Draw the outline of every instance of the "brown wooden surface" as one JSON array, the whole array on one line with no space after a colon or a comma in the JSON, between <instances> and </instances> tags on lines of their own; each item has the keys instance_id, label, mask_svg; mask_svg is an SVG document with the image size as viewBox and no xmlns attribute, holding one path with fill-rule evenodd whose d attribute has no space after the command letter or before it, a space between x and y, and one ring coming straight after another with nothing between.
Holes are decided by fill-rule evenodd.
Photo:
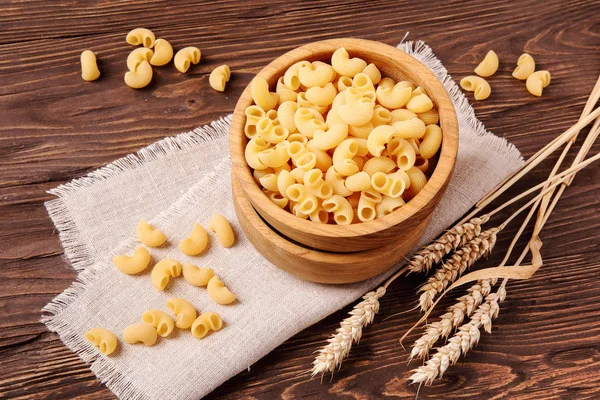
<instances>
[{"instance_id":1,"label":"brown wooden surface","mask_svg":"<svg viewBox=\"0 0 600 400\"><path fill-rule=\"evenodd\" d=\"M294 2L288 6L276 1L199 3L145 0L122 2L2 2L0 9L0 308L0 398L110 399L114 396L96 380L88 368L39 322L41 308L69 285L76 275L63 256L58 237L42 203L51 198L45 191L157 140L209 122L232 111L239 94L257 71L281 53L309 41L352 35L396 45L408 30L411 38L427 40L456 80L468 75L490 47L500 55L500 70L490 81L494 91L488 100L474 104L478 116L496 134L509 138L527 157L576 120L600 70L600 6L597 1L441 2L434 7L424 2ZM600 397L600 249L600 169L597 165L580 173L562 200L543 233L545 266L529 281L511 282L492 335L483 334L479 346L432 387L421 390L420 398L473 399L591 399ZM405 310L415 298L414 287L420 280L415 277L394 284L382 301L381 312L332 381L309 380L300 374L309 368L314 353L345 315L346 308L292 338L257 363L216 390L209 398L388 398L413 399L416 388L407 384L406 354L396 341L417 317L415 312L387 319L393 314ZM122 80L129 47L123 40L129 29L145 25L177 47L196 44L204 52L201 63L184 76L170 68L159 69L151 86L138 92L125 87ZM552 82L541 99L528 95L523 84L509 75L523 48L532 54L540 67L552 71ZM87 47L97 51L103 75L99 81L85 84L79 76L78 54ZM224 95L209 90L208 73L223 62L230 65L234 75ZM546 163L520 186L537 182L550 168ZM497 249L505 248L512 230L501 236ZM502 255L497 250L490 262L498 261Z\"/></svg>"},{"instance_id":2,"label":"brown wooden surface","mask_svg":"<svg viewBox=\"0 0 600 400\"><path fill-rule=\"evenodd\" d=\"M344 47L352 57L359 57L378 66L382 74L397 81L405 79L426 90L439 113L440 123L444 136L437 165L426 186L407 205L384 217L358 224L344 225L324 225L301 219L274 205L256 183L245 157L245 150L248 140L244 133L245 109L253 103L249 86L241 95L233 113L229 145L233 170L245 194L260 215L276 230L286 236L311 248L337 252L352 252L374 249L396 241L398 260L411 250L423 233L425 227L418 223L429 217L441 198L453 172L458 146L458 124L454 107L446 90L436 76L421 63L394 47L378 42L352 38L339 38L311 43L294 49L275 59L258 73L273 87L280 76L292 65L303 60L331 62L331 54L340 47ZM377 275L376 270L369 277Z\"/></svg>"}]
</instances>

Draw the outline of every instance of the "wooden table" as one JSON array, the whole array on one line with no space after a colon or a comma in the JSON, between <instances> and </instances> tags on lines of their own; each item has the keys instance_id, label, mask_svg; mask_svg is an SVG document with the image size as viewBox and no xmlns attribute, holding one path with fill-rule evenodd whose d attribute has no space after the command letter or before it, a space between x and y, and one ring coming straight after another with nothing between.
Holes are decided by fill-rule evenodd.
<instances>
[{"instance_id":1,"label":"wooden table","mask_svg":"<svg viewBox=\"0 0 600 400\"><path fill-rule=\"evenodd\" d=\"M4 2L0 7L0 275L0 398L114 398L110 391L100 384L85 364L39 322L42 307L71 284L76 275L66 259L43 202L52 198L46 191L164 137L202 125L231 112L239 94L256 72L273 58L298 45L320 39L349 36L366 38L396 45L409 30L409 39L425 39L456 80L469 74L488 49L495 49L501 60L499 72L490 80L494 92L488 100L474 104L478 116L490 130L516 144L526 158L576 121L600 71L600 2L588 1L441 2L434 7L431 2L361 1L294 2L287 7L281 1L207 2L196 5L155 0L120 2ZM596 165L580 173L561 201L542 236L545 265L532 280L508 283L508 295L491 335L483 334L479 345L430 388L421 389L420 398L600 399L600 292L597 281L600 271L600 168ZM395 283L382 301L381 312L332 381L309 380L300 374L309 368L315 351L344 317L348 307L285 342L272 353L216 390L209 398L414 398L416 387L407 385L407 355L397 340L418 317L415 312L384 319L407 308L415 299L414 288L421 280L416 277ZM124 43L125 33L137 26L150 28L176 46L195 45L202 49L202 62L183 76L171 66L159 69L151 86L137 92L124 86L125 59L131 47ZM523 50L533 55L540 67L552 71L552 83L540 99L527 94L524 85L509 75ZM88 47L97 53L103 77L92 84L80 79L79 53ZM223 62L229 64L234 74L224 95L210 91L207 74ZM535 183L551 169L547 162L518 187L522 188ZM500 237L498 248L506 248L513 229ZM502 259L500 250L489 260L490 265Z\"/></svg>"}]
</instances>

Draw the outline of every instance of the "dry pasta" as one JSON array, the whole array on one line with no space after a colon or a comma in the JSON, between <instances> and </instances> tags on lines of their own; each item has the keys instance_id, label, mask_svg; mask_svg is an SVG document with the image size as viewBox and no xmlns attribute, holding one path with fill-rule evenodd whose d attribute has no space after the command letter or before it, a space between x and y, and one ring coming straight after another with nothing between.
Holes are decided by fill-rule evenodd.
<instances>
[{"instance_id":1,"label":"dry pasta","mask_svg":"<svg viewBox=\"0 0 600 400\"><path fill-rule=\"evenodd\" d=\"M151 247L158 247L164 244L167 239L165 235L159 230L154 227L142 219L138 224L136 228L136 232L139 240L145 245Z\"/></svg>"},{"instance_id":2,"label":"dry pasta","mask_svg":"<svg viewBox=\"0 0 600 400\"><path fill-rule=\"evenodd\" d=\"M401 198L395 198L384 196L380 203L375 206L377 214L377 218L381 218L390 213L401 207L405 204L404 200Z\"/></svg>"},{"instance_id":3,"label":"dry pasta","mask_svg":"<svg viewBox=\"0 0 600 400\"><path fill-rule=\"evenodd\" d=\"M396 133L396 128L393 126L385 125L381 125L374 129L368 137L367 141L367 145L369 153L375 157L379 157L384 149L386 145Z\"/></svg>"},{"instance_id":4,"label":"dry pasta","mask_svg":"<svg viewBox=\"0 0 600 400\"><path fill-rule=\"evenodd\" d=\"M347 177L345 181L346 188L352 192L356 192L365 191L371 189L371 180L370 176L367 172L361 171Z\"/></svg>"},{"instance_id":5,"label":"dry pasta","mask_svg":"<svg viewBox=\"0 0 600 400\"><path fill-rule=\"evenodd\" d=\"M339 195L334 195L328 199L323 201L322 206L326 212L333 213L335 222L340 225L347 225L351 223L355 214L351 205L347 199Z\"/></svg>"},{"instance_id":6,"label":"dry pasta","mask_svg":"<svg viewBox=\"0 0 600 400\"><path fill-rule=\"evenodd\" d=\"M332 81L335 73L333 68L328 64L316 61L310 64L306 65L300 67L298 76L301 84L308 88L325 85L327 83Z\"/></svg>"},{"instance_id":7,"label":"dry pasta","mask_svg":"<svg viewBox=\"0 0 600 400\"><path fill-rule=\"evenodd\" d=\"M157 334L162 337L166 337L173 331L174 327L174 323L171 317L165 312L160 310L154 309L150 309L142 314L142 321L146 324L153 326L156 330Z\"/></svg>"},{"instance_id":8,"label":"dry pasta","mask_svg":"<svg viewBox=\"0 0 600 400\"><path fill-rule=\"evenodd\" d=\"M517 66L513 72L512 76L520 80L526 80L535 70L535 62L532 56L524 52L519 58L517 62Z\"/></svg>"},{"instance_id":9,"label":"dry pasta","mask_svg":"<svg viewBox=\"0 0 600 400\"><path fill-rule=\"evenodd\" d=\"M176 260L169 258L165 258L157 263L152 269L151 278L152 283L157 289L161 291L165 289L169 282L171 278L179 277L182 272L182 267L180 263Z\"/></svg>"},{"instance_id":10,"label":"dry pasta","mask_svg":"<svg viewBox=\"0 0 600 400\"><path fill-rule=\"evenodd\" d=\"M280 193L279 192L271 191L266 191L265 193L270 200L280 208L284 208L288 205L289 201L289 199Z\"/></svg>"},{"instance_id":11,"label":"dry pasta","mask_svg":"<svg viewBox=\"0 0 600 400\"><path fill-rule=\"evenodd\" d=\"M540 70L533 73L527 78L526 83L526 87L529 92L535 96L541 96L544 88L545 88L549 85L551 80L551 76L549 72L544 70Z\"/></svg>"},{"instance_id":12,"label":"dry pasta","mask_svg":"<svg viewBox=\"0 0 600 400\"><path fill-rule=\"evenodd\" d=\"M186 329L190 328L197 316L197 312L194 306L188 301L182 298L171 298L167 300L167 307L176 317L175 322L175 326L180 329Z\"/></svg>"},{"instance_id":13,"label":"dry pasta","mask_svg":"<svg viewBox=\"0 0 600 400\"><path fill-rule=\"evenodd\" d=\"M373 84L378 84L381 80L382 76L381 73L375 64L371 63L371 64L367 65L363 71L362 72L368 76Z\"/></svg>"},{"instance_id":14,"label":"dry pasta","mask_svg":"<svg viewBox=\"0 0 600 400\"><path fill-rule=\"evenodd\" d=\"M425 133L419 147L419 153L422 158L427 159L432 158L438 151L441 145L442 139L442 132L441 128L437 125L427 125Z\"/></svg>"},{"instance_id":15,"label":"dry pasta","mask_svg":"<svg viewBox=\"0 0 600 400\"><path fill-rule=\"evenodd\" d=\"M184 263L182 267L184 279L189 283L194 286L203 287L207 285L209 280L214 276L214 272L212 268L204 267L199 267L195 265L188 263Z\"/></svg>"},{"instance_id":16,"label":"dry pasta","mask_svg":"<svg viewBox=\"0 0 600 400\"><path fill-rule=\"evenodd\" d=\"M396 163L400 171L401 170L406 170L410 168L414 165L416 158L416 153L414 149L410 143L406 140L398 137L394 137L388 145L388 153L396 158Z\"/></svg>"},{"instance_id":17,"label":"dry pasta","mask_svg":"<svg viewBox=\"0 0 600 400\"><path fill-rule=\"evenodd\" d=\"M296 63L287 69L283 77L283 81L286 86L290 89L294 91L298 90L300 88L299 69L302 67L310 66L310 62L306 61L301 61Z\"/></svg>"},{"instance_id":18,"label":"dry pasta","mask_svg":"<svg viewBox=\"0 0 600 400\"><path fill-rule=\"evenodd\" d=\"M418 114L419 113L427 112L433 108L433 103L427 94L423 93L412 97L410 99L406 105L406 108L411 111Z\"/></svg>"},{"instance_id":19,"label":"dry pasta","mask_svg":"<svg viewBox=\"0 0 600 400\"><path fill-rule=\"evenodd\" d=\"M222 92L224 91L226 84L229 80L231 74L229 66L225 65L220 65L222 66L217 67L211 71L209 78L209 83L212 88L217 91Z\"/></svg>"},{"instance_id":20,"label":"dry pasta","mask_svg":"<svg viewBox=\"0 0 600 400\"><path fill-rule=\"evenodd\" d=\"M179 72L183 73L187 72L191 65L192 64L198 64L201 58L201 51L196 47L186 47L176 52L174 59L174 64L176 68Z\"/></svg>"},{"instance_id":21,"label":"dry pasta","mask_svg":"<svg viewBox=\"0 0 600 400\"><path fill-rule=\"evenodd\" d=\"M327 182L323 179L323 172L319 169L313 169L306 172L304 176L304 184L309 191L311 193L317 197L323 199L327 199L333 195L333 188L331 184ZM291 197L289 198L296 202L301 202L300 200Z\"/></svg>"},{"instance_id":22,"label":"dry pasta","mask_svg":"<svg viewBox=\"0 0 600 400\"><path fill-rule=\"evenodd\" d=\"M311 87L305 93L305 98L310 102L318 106L329 106L333 101L337 94L336 88L334 86L330 81L324 85Z\"/></svg>"},{"instance_id":23,"label":"dry pasta","mask_svg":"<svg viewBox=\"0 0 600 400\"><path fill-rule=\"evenodd\" d=\"M295 114L299 107L298 103L294 101L286 101L281 103L277 110L278 114L278 118L280 125L287 129L289 134L292 134L297 131L294 119Z\"/></svg>"},{"instance_id":24,"label":"dry pasta","mask_svg":"<svg viewBox=\"0 0 600 400\"><path fill-rule=\"evenodd\" d=\"M216 234L218 242L222 246L226 248L233 246L235 240L235 236L231 226L229 222L223 215L219 214L215 214L210 218L209 223L209 229Z\"/></svg>"},{"instance_id":25,"label":"dry pasta","mask_svg":"<svg viewBox=\"0 0 600 400\"><path fill-rule=\"evenodd\" d=\"M126 63L129 70L132 71L136 70L139 64L144 61L150 62L154 54L152 49L147 48L144 47L135 49L128 55Z\"/></svg>"},{"instance_id":26,"label":"dry pasta","mask_svg":"<svg viewBox=\"0 0 600 400\"><path fill-rule=\"evenodd\" d=\"M387 174L396 168L396 163L391 158L379 156L380 157L373 157L366 161L363 166L362 171L366 172L370 176L377 172L382 172Z\"/></svg>"},{"instance_id":27,"label":"dry pasta","mask_svg":"<svg viewBox=\"0 0 600 400\"><path fill-rule=\"evenodd\" d=\"M483 61L475 68L474 72L478 75L482 77L488 77L493 75L497 71L499 64L498 55L491 49L486 55Z\"/></svg>"},{"instance_id":28,"label":"dry pasta","mask_svg":"<svg viewBox=\"0 0 600 400\"><path fill-rule=\"evenodd\" d=\"M464 78L460 80L460 86L465 90L474 92L474 98L477 100L483 100L489 97L491 93L491 88L488 82L484 79L480 77L471 75Z\"/></svg>"},{"instance_id":29,"label":"dry pasta","mask_svg":"<svg viewBox=\"0 0 600 400\"><path fill-rule=\"evenodd\" d=\"M358 219L363 222L371 221L371 220L375 219L376 215L376 210L375 208L376 204L364 195L361 193L358 205L357 211Z\"/></svg>"},{"instance_id":30,"label":"dry pasta","mask_svg":"<svg viewBox=\"0 0 600 400\"><path fill-rule=\"evenodd\" d=\"M367 67L367 63L363 60L359 58L350 58L348 52L343 47L336 50L333 54L331 60L331 64L334 70L338 73L343 76L353 77L357 74L363 71Z\"/></svg>"},{"instance_id":31,"label":"dry pasta","mask_svg":"<svg viewBox=\"0 0 600 400\"><path fill-rule=\"evenodd\" d=\"M423 189L427 182L427 179L424 173L420 169L413 167L406 171L406 173L410 180L410 185L407 191L410 198L414 197L416 195Z\"/></svg>"},{"instance_id":32,"label":"dry pasta","mask_svg":"<svg viewBox=\"0 0 600 400\"><path fill-rule=\"evenodd\" d=\"M173 49L171 45L167 40L159 38L155 41L154 48L154 53L149 61L151 65L156 66L161 66L165 65L170 62L173 57Z\"/></svg>"},{"instance_id":33,"label":"dry pasta","mask_svg":"<svg viewBox=\"0 0 600 400\"><path fill-rule=\"evenodd\" d=\"M82 74L81 73L82 78L86 81L94 81L100 76L100 72L97 65L96 55L90 50L86 50L81 53L80 59Z\"/></svg>"},{"instance_id":34,"label":"dry pasta","mask_svg":"<svg viewBox=\"0 0 600 400\"><path fill-rule=\"evenodd\" d=\"M144 345L149 347L154 345L156 342L158 337L156 329L151 325L143 323L136 323L138 324L133 324L125 328L123 332L123 338L126 343L130 344L143 343Z\"/></svg>"},{"instance_id":35,"label":"dry pasta","mask_svg":"<svg viewBox=\"0 0 600 400\"><path fill-rule=\"evenodd\" d=\"M256 76L251 83L251 95L254 102L265 111L268 111L275 108L279 100L279 96L275 93L269 92L269 86L266 80L260 76Z\"/></svg>"},{"instance_id":36,"label":"dry pasta","mask_svg":"<svg viewBox=\"0 0 600 400\"><path fill-rule=\"evenodd\" d=\"M192 335L196 338L201 339L203 338L212 331L216 332L220 330L223 326L222 319L217 313L211 312L200 314L200 316L192 323L191 329Z\"/></svg>"},{"instance_id":37,"label":"dry pasta","mask_svg":"<svg viewBox=\"0 0 600 400\"><path fill-rule=\"evenodd\" d=\"M126 41L128 44L136 46L141 44L147 48L152 48L155 43L155 36L151 30L144 28L135 28L128 33L126 37Z\"/></svg>"},{"instance_id":38,"label":"dry pasta","mask_svg":"<svg viewBox=\"0 0 600 400\"><path fill-rule=\"evenodd\" d=\"M127 86L135 89L139 89L144 87L148 85L151 81L153 76L153 71L151 66L148 61L143 61L139 63L135 69L127 72L124 76L124 80Z\"/></svg>"},{"instance_id":39,"label":"dry pasta","mask_svg":"<svg viewBox=\"0 0 600 400\"><path fill-rule=\"evenodd\" d=\"M329 125L325 130L321 129L315 130L313 134L313 142L315 147L319 149L325 150L329 150L335 148L339 145L347 138L348 134L348 124L341 124Z\"/></svg>"},{"instance_id":40,"label":"dry pasta","mask_svg":"<svg viewBox=\"0 0 600 400\"><path fill-rule=\"evenodd\" d=\"M101 353L107 356L114 352L118 344L118 340L115 334L107 329L101 327L97 327L89 330L85 332L85 338L91 343L98 348Z\"/></svg>"},{"instance_id":41,"label":"dry pasta","mask_svg":"<svg viewBox=\"0 0 600 400\"><path fill-rule=\"evenodd\" d=\"M118 269L127 274L137 274L141 272L147 268L151 260L151 256L147 249L143 247L139 247L135 249L133 256L123 255L118 255L113 258L113 263Z\"/></svg>"},{"instance_id":42,"label":"dry pasta","mask_svg":"<svg viewBox=\"0 0 600 400\"><path fill-rule=\"evenodd\" d=\"M236 300L236 296L227 288L218 276L213 276L209 281L207 287L207 291L210 298L216 303L224 305L230 304Z\"/></svg>"},{"instance_id":43,"label":"dry pasta","mask_svg":"<svg viewBox=\"0 0 600 400\"><path fill-rule=\"evenodd\" d=\"M180 241L178 245L179 250L185 254L191 256L196 256L202 253L206 249L208 242L208 236L206 231L201 224L194 224L191 232L188 237Z\"/></svg>"},{"instance_id":44,"label":"dry pasta","mask_svg":"<svg viewBox=\"0 0 600 400\"><path fill-rule=\"evenodd\" d=\"M307 150L315 155L315 167L319 169L323 172L326 172L328 168L332 167L332 159L330 155L325 150L319 149L315 147L314 140L310 140L306 145Z\"/></svg>"}]
</instances>

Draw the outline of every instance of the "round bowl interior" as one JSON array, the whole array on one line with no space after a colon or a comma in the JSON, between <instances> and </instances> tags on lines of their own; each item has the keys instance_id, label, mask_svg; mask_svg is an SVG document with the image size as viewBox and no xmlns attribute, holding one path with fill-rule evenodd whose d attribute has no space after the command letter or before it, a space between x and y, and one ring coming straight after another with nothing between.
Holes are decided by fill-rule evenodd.
<instances>
[{"instance_id":1,"label":"round bowl interior","mask_svg":"<svg viewBox=\"0 0 600 400\"><path fill-rule=\"evenodd\" d=\"M377 66L383 75L396 80L408 80L423 88L432 100L439 114L443 137L438 162L425 187L404 206L382 218L371 221L343 226L316 223L298 218L273 204L254 180L250 167L245 163L244 150L248 140L244 133L245 117L244 110L253 103L249 84L242 94L235 109L230 130L230 150L233 170L245 195L256 210L270 225L285 236L312 248L340 252L350 252L376 248L395 240L410 240L416 242L420 236L413 239L415 227L428 218L440 199L452 174L458 148L458 125L453 105L444 86L430 70L413 57L394 47L377 42L359 39L334 39L306 44L277 58L260 71L258 75L266 79L273 91L277 80L289 66L301 60L330 62L332 52L343 46L352 57L359 57Z\"/></svg>"}]
</instances>

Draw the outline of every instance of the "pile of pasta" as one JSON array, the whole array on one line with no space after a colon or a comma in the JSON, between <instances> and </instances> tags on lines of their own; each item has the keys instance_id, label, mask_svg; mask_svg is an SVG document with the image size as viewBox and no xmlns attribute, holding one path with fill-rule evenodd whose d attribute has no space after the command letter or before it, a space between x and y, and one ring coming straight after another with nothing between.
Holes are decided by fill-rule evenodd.
<instances>
[{"instance_id":1,"label":"pile of pasta","mask_svg":"<svg viewBox=\"0 0 600 400\"><path fill-rule=\"evenodd\" d=\"M142 343L147 346L153 346L159 337L167 338L175 327L185 330L190 329L193 336L201 339L211 332L221 330L223 323L220 316L214 312L202 313L199 317L196 309L189 301L179 298L172 298L167 301L167 307L171 313L175 315L175 322L165 311L151 308L142 314L142 323L136 323L129 326L123 331L123 339L128 344ZM206 287L208 295L215 303L222 305L232 304L237 298L214 272L213 268L199 267L190 263L183 263L171 258L163 258L152 267L151 278L153 286L160 291L165 290L171 279L181 276L193 286ZM139 275L148 268L153 257L145 246L138 246L131 255L124 254L116 255L113 259L113 264L122 272L129 275ZM206 249L209 241L207 232L201 224L195 224L188 237L180 241L178 247L181 252L189 256L198 256ZM95 327L85 333L86 339L98 348L102 354L109 355L114 352L118 344L117 336L105 327ZM215 214L210 218L208 226L210 231L214 232L220 245L226 248L232 247L236 239L230 224L223 215ZM168 241L164 233L142 219L136 227L137 237L142 244L148 247L161 247L167 245Z\"/></svg>"},{"instance_id":2,"label":"pile of pasta","mask_svg":"<svg viewBox=\"0 0 600 400\"><path fill-rule=\"evenodd\" d=\"M376 65L370 64L359 58L352 58L344 48L339 48L332 54L331 63L301 61L291 66L277 82L275 92L270 92L268 82L258 75L251 82L251 93L254 104L245 109L246 121L244 131L249 140L245 149L245 160L253 170L253 177L274 204L298 217L320 223L333 223L341 225L370 221L384 216L401 207L426 186L428 172L434 168L436 155L442 143L442 129L438 125L439 117L432 101L423 89L408 81L396 82L388 77L383 77Z\"/></svg>"}]
</instances>

